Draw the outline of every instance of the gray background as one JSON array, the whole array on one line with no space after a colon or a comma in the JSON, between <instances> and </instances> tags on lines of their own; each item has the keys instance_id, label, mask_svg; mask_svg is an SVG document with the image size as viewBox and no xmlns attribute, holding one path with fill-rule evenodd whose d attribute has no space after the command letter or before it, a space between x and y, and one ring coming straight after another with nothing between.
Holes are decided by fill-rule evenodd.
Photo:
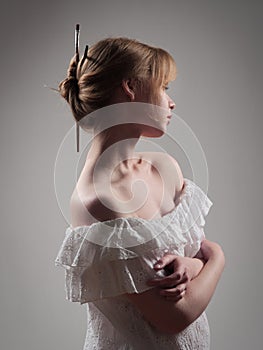
<instances>
[{"instance_id":1,"label":"gray background","mask_svg":"<svg viewBox=\"0 0 263 350\"><path fill-rule=\"evenodd\" d=\"M262 109L263 52L262 47L262 3L258 1L213 1L209 0L163 1L71 1L15 1L2 3L1 10L1 220L1 251L0 346L2 350L82 349L85 335L86 319L85 306L67 302L64 295L64 271L54 267L54 260L62 240L67 223L57 204L53 182L54 164L58 148L64 136L73 125L73 120L61 99L51 90L44 88L44 84L55 87L64 76L69 60L73 53L74 23L81 23L81 44L92 43L104 37L125 35L168 49L177 61L178 77L170 92L177 104L177 112L191 127L200 141L206 155L209 173L209 196L214 203L207 220L206 231L208 237L222 244L226 257L226 268L216 292L208 308L212 339L211 349L262 349L262 270L261 266L262 236L262 158L263 144L261 136L263 130Z\"/></svg>"}]
</instances>

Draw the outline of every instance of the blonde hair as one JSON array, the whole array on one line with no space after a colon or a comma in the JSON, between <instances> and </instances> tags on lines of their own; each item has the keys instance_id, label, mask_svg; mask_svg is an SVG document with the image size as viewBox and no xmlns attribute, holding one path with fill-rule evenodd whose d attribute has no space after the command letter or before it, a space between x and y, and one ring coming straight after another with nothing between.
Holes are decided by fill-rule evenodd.
<instances>
[{"instance_id":1,"label":"blonde hair","mask_svg":"<svg viewBox=\"0 0 263 350\"><path fill-rule=\"evenodd\" d=\"M59 83L59 91L62 97L66 99L70 106L76 122L96 110L109 105L113 94L116 87L120 86L123 79L135 78L140 88L149 91L149 98L151 103L157 103L158 88L176 78L176 65L174 60L170 54L161 48L153 47L135 40L124 37L107 38L100 41L95 44L89 49L87 57L82 57L78 63L76 55L71 59L67 73L67 77Z\"/></svg>"}]
</instances>

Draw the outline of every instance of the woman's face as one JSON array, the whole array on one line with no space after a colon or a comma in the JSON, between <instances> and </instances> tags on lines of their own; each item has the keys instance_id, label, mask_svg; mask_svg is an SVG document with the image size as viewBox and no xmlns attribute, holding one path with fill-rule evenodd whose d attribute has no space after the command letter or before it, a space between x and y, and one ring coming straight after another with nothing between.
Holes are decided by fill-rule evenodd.
<instances>
[{"instance_id":1,"label":"woman's face","mask_svg":"<svg viewBox=\"0 0 263 350\"><path fill-rule=\"evenodd\" d=\"M162 136L166 129L172 116L172 111L177 106L167 93L168 88L168 84L158 87L157 93L153 94L153 91L149 91L143 97L140 101L142 102L146 102L158 107L149 108L150 113L149 114L149 118L151 118L154 124L150 123L152 126L146 127L143 133L143 136L152 137L157 137ZM155 96L153 102L150 97Z\"/></svg>"},{"instance_id":2,"label":"woman's face","mask_svg":"<svg viewBox=\"0 0 263 350\"><path fill-rule=\"evenodd\" d=\"M169 116L171 117L171 111L176 108L176 104L174 102L170 97L167 92L168 88L168 84L164 86L162 86L160 87L158 99L158 105L163 108L168 108L170 112Z\"/></svg>"}]
</instances>

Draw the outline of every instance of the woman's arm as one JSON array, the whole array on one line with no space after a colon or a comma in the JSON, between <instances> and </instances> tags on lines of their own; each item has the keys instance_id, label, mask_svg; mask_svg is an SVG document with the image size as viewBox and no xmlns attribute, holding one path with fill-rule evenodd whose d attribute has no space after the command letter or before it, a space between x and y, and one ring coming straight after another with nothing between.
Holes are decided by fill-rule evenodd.
<instances>
[{"instance_id":1,"label":"woman's arm","mask_svg":"<svg viewBox=\"0 0 263 350\"><path fill-rule=\"evenodd\" d=\"M155 278L148 281L147 282L148 285L158 287L160 288L160 295L166 296L166 298L170 300L177 301L181 299L185 294L187 288L190 281L197 277L201 271L205 263L203 258L199 258L193 257L193 258L181 256L174 254L166 254L154 265L154 269L158 271L162 269L169 274L168 276L159 278Z\"/></svg>"},{"instance_id":2,"label":"woman's arm","mask_svg":"<svg viewBox=\"0 0 263 350\"><path fill-rule=\"evenodd\" d=\"M160 296L158 287L139 294L125 294L129 299L141 312L148 321L159 330L166 333L170 333L174 334L180 332L188 326L200 316L207 306L214 292L224 267L225 260L223 252L220 246L216 243L205 240L202 244L201 248L204 257L207 261L203 268L197 277L190 282L183 298L176 302L170 301Z\"/></svg>"}]
</instances>

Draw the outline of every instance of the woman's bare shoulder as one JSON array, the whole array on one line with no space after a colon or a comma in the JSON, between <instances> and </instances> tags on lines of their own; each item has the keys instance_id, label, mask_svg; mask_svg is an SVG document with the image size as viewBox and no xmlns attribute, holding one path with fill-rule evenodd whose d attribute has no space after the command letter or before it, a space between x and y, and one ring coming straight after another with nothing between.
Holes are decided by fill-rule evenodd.
<instances>
[{"instance_id":1,"label":"woman's bare shoulder","mask_svg":"<svg viewBox=\"0 0 263 350\"><path fill-rule=\"evenodd\" d=\"M184 185L184 177L180 166L177 160L172 156L168 153L162 152L140 152L136 155L141 155L145 160L149 160L154 165L152 166L160 167L169 171L172 176L175 183L175 185L176 191L180 192L182 189Z\"/></svg>"},{"instance_id":2,"label":"woman's bare shoulder","mask_svg":"<svg viewBox=\"0 0 263 350\"><path fill-rule=\"evenodd\" d=\"M78 190L75 188L70 201L70 207L72 226L91 225L93 222L111 220L116 218L126 216L122 212L121 208L118 207L113 198L111 192L103 191L100 194L98 199L98 193L93 190L93 186L90 184L85 184L85 186L80 186ZM169 189L170 193L174 193L173 197L175 201L181 193L184 181L182 173L179 164L172 156L167 153L161 152L139 152L134 155L140 158L140 157L152 164L152 167L156 168L162 175L165 180L166 185Z\"/></svg>"},{"instance_id":3,"label":"woman's bare shoulder","mask_svg":"<svg viewBox=\"0 0 263 350\"><path fill-rule=\"evenodd\" d=\"M121 215L115 202L110 194L105 192L93 194L85 195L81 198L77 190L75 189L71 197L70 202L71 224L72 227L79 226L88 226L94 223L101 222L114 219L124 215Z\"/></svg>"}]
</instances>

